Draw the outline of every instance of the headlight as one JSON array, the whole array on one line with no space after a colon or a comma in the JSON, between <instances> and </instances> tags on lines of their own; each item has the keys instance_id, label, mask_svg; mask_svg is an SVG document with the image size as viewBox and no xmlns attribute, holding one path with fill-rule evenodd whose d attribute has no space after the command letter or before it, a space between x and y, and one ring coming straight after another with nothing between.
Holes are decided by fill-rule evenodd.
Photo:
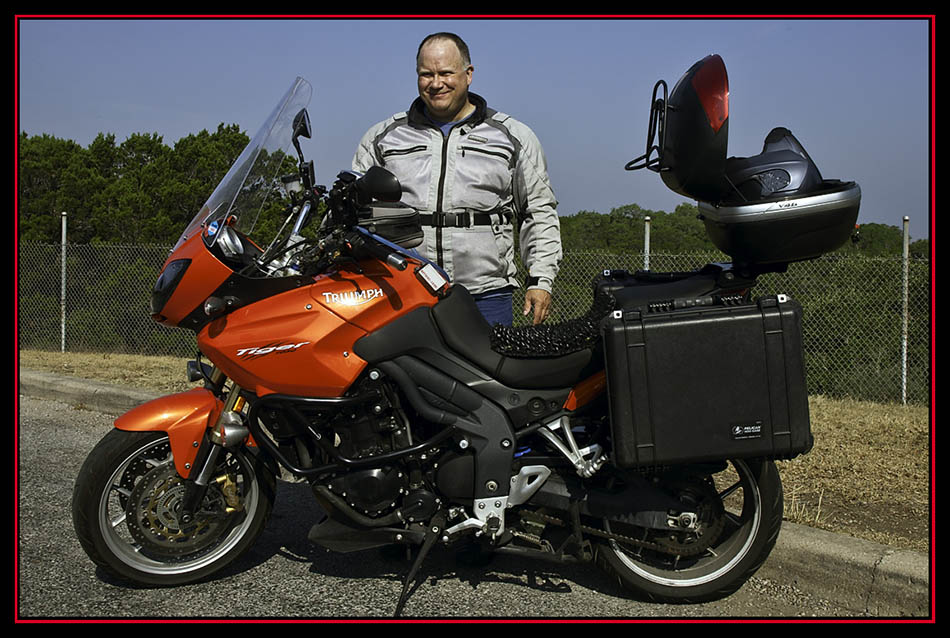
<instances>
[{"instance_id":1,"label":"headlight","mask_svg":"<svg viewBox=\"0 0 950 638\"><path fill-rule=\"evenodd\" d=\"M151 314L154 316L159 314L178 285L191 261L190 259L183 259L170 262L162 272L154 285L151 297Z\"/></svg>"}]
</instances>

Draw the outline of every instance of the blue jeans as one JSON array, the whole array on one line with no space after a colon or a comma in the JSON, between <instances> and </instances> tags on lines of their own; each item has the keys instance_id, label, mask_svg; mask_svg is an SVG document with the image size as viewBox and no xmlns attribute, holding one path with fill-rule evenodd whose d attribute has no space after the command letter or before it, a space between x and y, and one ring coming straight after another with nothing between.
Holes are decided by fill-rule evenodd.
<instances>
[{"instance_id":1,"label":"blue jeans","mask_svg":"<svg viewBox=\"0 0 950 638\"><path fill-rule=\"evenodd\" d=\"M513 299L512 288L507 287L501 289L484 292L473 296L478 308L490 325L498 323L507 326L511 326L513 322Z\"/></svg>"}]
</instances>

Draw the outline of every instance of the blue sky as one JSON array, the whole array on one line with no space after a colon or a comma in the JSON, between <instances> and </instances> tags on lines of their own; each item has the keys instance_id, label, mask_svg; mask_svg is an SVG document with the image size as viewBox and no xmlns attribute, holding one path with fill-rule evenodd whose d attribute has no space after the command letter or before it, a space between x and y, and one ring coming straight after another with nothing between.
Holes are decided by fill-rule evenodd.
<instances>
[{"instance_id":1,"label":"blue sky","mask_svg":"<svg viewBox=\"0 0 950 638\"><path fill-rule=\"evenodd\" d=\"M792 129L827 178L858 181L863 193L859 222L898 225L909 215L913 239L928 237L930 214L930 24L924 19L293 19L20 19L18 23L19 130L34 135L45 133L87 145L101 132L115 133L118 143L133 133L159 133L170 147L182 136L234 122L251 135L296 75L308 79L316 90L309 110L316 134L304 146L305 155L315 160L319 183L329 184L339 170L348 168L358 139L371 124L407 107L415 95L414 54L419 41L429 33L446 30L460 34L469 44L475 69L472 90L487 98L490 105L529 124L542 141L562 215L590 209L602 212L633 202L646 209L671 211L685 199L668 190L654 172L624 172L624 163L644 152L651 92L656 79L665 79L671 87L691 64L712 52L723 56L730 83L729 156L759 154L766 134L776 125Z\"/></svg>"}]
</instances>

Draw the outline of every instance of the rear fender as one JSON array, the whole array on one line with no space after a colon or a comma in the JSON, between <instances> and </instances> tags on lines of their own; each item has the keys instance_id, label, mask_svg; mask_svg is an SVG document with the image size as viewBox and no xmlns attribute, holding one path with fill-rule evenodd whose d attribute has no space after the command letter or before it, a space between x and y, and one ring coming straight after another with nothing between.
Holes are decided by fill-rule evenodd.
<instances>
[{"instance_id":1,"label":"rear fender","mask_svg":"<svg viewBox=\"0 0 950 638\"><path fill-rule=\"evenodd\" d=\"M176 469L181 476L187 478L192 467L206 429L215 424L224 407L224 403L209 390L202 388L196 388L191 390L158 398L136 407L117 418L113 425L118 429L129 431L162 431L168 434Z\"/></svg>"}]
</instances>

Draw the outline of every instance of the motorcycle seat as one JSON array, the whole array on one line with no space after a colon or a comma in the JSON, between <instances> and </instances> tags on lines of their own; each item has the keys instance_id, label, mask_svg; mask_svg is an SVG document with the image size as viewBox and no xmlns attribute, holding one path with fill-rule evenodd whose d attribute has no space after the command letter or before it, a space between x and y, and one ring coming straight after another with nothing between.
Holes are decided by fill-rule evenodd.
<instances>
[{"instance_id":1,"label":"motorcycle seat","mask_svg":"<svg viewBox=\"0 0 950 638\"><path fill-rule=\"evenodd\" d=\"M450 289L448 294L432 308L431 315L446 345L452 350L509 387L530 389L571 387L588 376L592 362L599 353L592 347L586 347L572 352L539 358L527 358L508 356L492 349L492 328L479 311L473 298L465 287L457 284Z\"/></svg>"}]
</instances>

